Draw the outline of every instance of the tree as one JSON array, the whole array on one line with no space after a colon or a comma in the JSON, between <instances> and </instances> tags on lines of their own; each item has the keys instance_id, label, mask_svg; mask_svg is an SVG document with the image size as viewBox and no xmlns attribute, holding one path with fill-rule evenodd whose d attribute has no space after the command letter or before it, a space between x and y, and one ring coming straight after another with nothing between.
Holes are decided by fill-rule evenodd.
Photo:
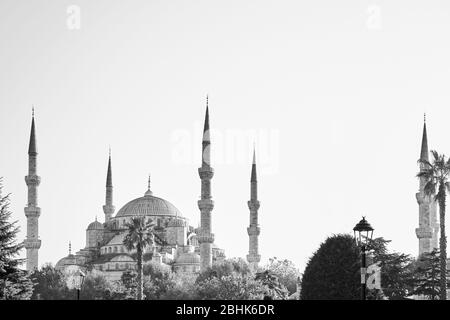
<instances>
[{"instance_id":1,"label":"tree","mask_svg":"<svg viewBox=\"0 0 450 320\"><path fill-rule=\"evenodd\" d=\"M171 285L167 287L167 289L160 297L161 299L166 300L190 300L196 297L196 274L177 273L173 273L171 279Z\"/></svg>"},{"instance_id":2,"label":"tree","mask_svg":"<svg viewBox=\"0 0 450 320\"><path fill-rule=\"evenodd\" d=\"M425 297L431 300L435 300L440 297L440 283L441 279L440 268L440 255L439 250L435 249L431 252L426 252L421 255L416 263L415 274L415 289L412 294L414 294Z\"/></svg>"},{"instance_id":3,"label":"tree","mask_svg":"<svg viewBox=\"0 0 450 320\"><path fill-rule=\"evenodd\" d=\"M381 268L382 282L382 292L388 299L403 299L411 295L414 288L414 270L413 265L414 259L409 255L396 252L389 252L387 248L387 244L392 241L380 237L372 240L369 244L369 248L373 253L373 262L378 262ZM374 292L368 294L374 299ZM378 295L379 298L384 295Z\"/></svg>"},{"instance_id":4,"label":"tree","mask_svg":"<svg viewBox=\"0 0 450 320\"><path fill-rule=\"evenodd\" d=\"M251 272L249 267L246 261L241 258L233 258L231 259L225 259L218 263L213 264L212 266L201 273L197 278L197 282L200 282L206 279L213 277L218 277L218 278L229 275L236 274L243 276L249 275Z\"/></svg>"},{"instance_id":5,"label":"tree","mask_svg":"<svg viewBox=\"0 0 450 320\"><path fill-rule=\"evenodd\" d=\"M144 278L144 293L147 299L151 300L155 299L159 299L163 296L169 291L171 287L175 285L174 276L170 266L163 264L156 263L151 261L145 265L143 270Z\"/></svg>"},{"instance_id":6,"label":"tree","mask_svg":"<svg viewBox=\"0 0 450 320\"><path fill-rule=\"evenodd\" d=\"M438 202L439 206L440 224L440 299L445 301L447 297L446 294L447 282L446 278L447 268L446 264L447 260L447 243L445 227L446 194L449 185L448 176L450 172L450 158L446 160L445 154L439 155L437 151L431 151L434 159L432 163L425 159L420 159L419 162L424 166L417 175L417 177L426 179L426 183L424 189L425 194L429 196L434 196L434 200Z\"/></svg>"},{"instance_id":7,"label":"tree","mask_svg":"<svg viewBox=\"0 0 450 320\"><path fill-rule=\"evenodd\" d=\"M70 291L67 286L65 277L63 273L55 268L49 263L42 265L41 269L34 271L31 276L34 286L34 291L31 299L54 300L59 300L70 299Z\"/></svg>"},{"instance_id":8,"label":"tree","mask_svg":"<svg viewBox=\"0 0 450 320\"><path fill-rule=\"evenodd\" d=\"M278 279L281 284L284 285L289 292L289 294L293 294L297 291L297 287L299 284L299 279L301 275L298 269L292 261L285 259L281 260L274 257L269 259L269 264L264 268L271 271Z\"/></svg>"},{"instance_id":9,"label":"tree","mask_svg":"<svg viewBox=\"0 0 450 320\"><path fill-rule=\"evenodd\" d=\"M285 286L281 284L277 276L270 270L266 270L256 274L255 279L263 284L267 289L264 295L264 299L272 300L275 299L286 299L288 296L288 291Z\"/></svg>"},{"instance_id":10,"label":"tree","mask_svg":"<svg viewBox=\"0 0 450 320\"><path fill-rule=\"evenodd\" d=\"M142 301L143 297L143 253L146 247L154 244L154 236L153 229L155 225L151 219L147 220L143 217L136 217L131 219L131 221L125 225L128 230L123 242L128 250L132 250L136 249L137 253L137 299Z\"/></svg>"},{"instance_id":11,"label":"tree","mask_svg":"<svg viewBox=\"0 0 450 320\"><path fill-rule=\"evenodd\" d=\"M137 273L134 271L128 270L124 272L123 271L119 284L123 297L123 299L127 300L131 300L136 299L137 295Z\"/></svg>"},{"instance_id":12,"label":"tree","mask_svg":"<svg viewBox=\"0 0 450 320\"><path fill-rule=\"evenodd\" d=\"M95 270L93 270L87 274L83 284L80 297L84 300L109 300L120 299L124 297L119 287L113 283L107 280L103 274Z\"/></svg>"},{"instance_id":13,"label":"tree","mask_svg":"<svg viewBox=\"0 0 450 320\"><path fill-rule=\"evenodd\" d=\"M195 289L196 293L195 299L202 300L209 300L213 299L222 300L242 300L261 299L266 291L266 289L260 281L255 280L250 276L244 276L237 274L232 274L227 276L217 277L213 277L205 279L197 284Z\"/></svg>"},{"instance_id":14,"label":"tree","mask_svg":"<svg viewBox=\"0 0 450 320\"><path fill-rule=\"evenodd\" d=\"M303 274L301 296L301 300L356 300L360 298L360 253L353 237L349 235L340 234L329 237L322 243L317 251L312 256L309 260Z\"/></svg>"},{"instance_id":15,"label":"tree","mask_svg":"<svg viewBox=\"0 0 450 320\"><path fill-rule=\"evenodd\" d=\"M9 193L5 196L2 195L2 180L0 177L0 300L9 300L30 299L33 291L33 285L27 272L18 267L24 262L24 259L15 258L23 247L23 243L17 244L16 239L19 229L16 225L17 221L13 222L9 222L12 213L9 210Z\"/></svg>"}]
</instances>

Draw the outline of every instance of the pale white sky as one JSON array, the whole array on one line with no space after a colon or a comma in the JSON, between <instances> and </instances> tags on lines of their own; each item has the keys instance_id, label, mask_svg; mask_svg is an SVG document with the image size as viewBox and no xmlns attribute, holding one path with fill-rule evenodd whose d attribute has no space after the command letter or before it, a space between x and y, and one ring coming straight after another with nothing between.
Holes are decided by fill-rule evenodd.
<instances>
[{"instance_id":1,"label":"pale white sky","mask_svg":"<svg viewBox=\"0 0 450 320\"><path fill-rule=\"evenodd\" d=\"M39 263L55 262L67 254L69 240L76 251L85 246L85 227L97 217L102 222L108 146L112 146L115 212L128 201L143 195L146 190L147 174L151 171L153 193L172 202L196 226L200 215L197 204L200 193L200 182L197 171L201 154L201 135L206 92L210 97L214 177L212 182L214 199L213 226L217 244L226 250L227 257L246 256L248 249L248 207L252 139L257 141L261 230L260 250L264 260L272 256L291 259L302 270L311 254L326 237L334 233L349 232L364 214L375 229L375 234L392 240L391 248L416 255L419 247L414 231L418 223L416 161L419 157L423 112L427 111L429 146L450 155L448 119L450 115L450 4L446 1L248 1L31 1L1 0L0 6L0 176L4 177L5 192L11 192L13 217L19 221L23 238L26 224L23 208L26 203L27 152L31 117L31 105L35 105L41 185L39 189L41 251ZM80 29L68 17L67 9L71 4L80 7Z\"/></svg>"}]
</instances>

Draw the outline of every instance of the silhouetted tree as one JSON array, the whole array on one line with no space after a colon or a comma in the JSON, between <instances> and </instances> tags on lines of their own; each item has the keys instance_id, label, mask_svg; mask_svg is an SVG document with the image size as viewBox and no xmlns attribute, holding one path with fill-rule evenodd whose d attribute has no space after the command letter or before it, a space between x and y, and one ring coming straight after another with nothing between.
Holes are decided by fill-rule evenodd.
<instances>
[{"instance_id":1,"label":"silhouetted tree","mask_svg":"<svg viewBox=\"0 0 450 320\"><path fill-rule=\"evenodd\" d=\"M356 300L360 298L360 253L353 237L349 235L340 234L329 237L322 243L317 251L312 256L309 260L303 274L301 296L301 300Z\"/></svg>"},{"instance_id":2,"label":"silhouetted tree","mask_svg":"<svg viewBox=\"0 0 450 320\"><path fill-rule=\"evenodd\" d=\"M16 240L19 229L16 225L17 221L10 223L11 213L9 210L9 194L5 196L2 195L2 180L0 177L0 300L9 300L30 299L33 291L33 285L28 273L18 267L24 262L24 259L20 259L16 258L23 247L23 243L17 244Z\"/></svg>"}]
</instances>

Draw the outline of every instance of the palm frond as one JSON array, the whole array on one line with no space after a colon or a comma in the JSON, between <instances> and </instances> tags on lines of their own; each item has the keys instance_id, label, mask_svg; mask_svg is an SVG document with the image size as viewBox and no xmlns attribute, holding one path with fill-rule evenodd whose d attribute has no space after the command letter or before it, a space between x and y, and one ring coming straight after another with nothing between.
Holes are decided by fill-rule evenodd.
<instances>
[{"instance_id":1,"label":"palm frond","mask_svg":"<svg viewBox=\"0 0 450 320\"><path fill-rule=\"evenodd\" d=\"M151 219L147 220L143 217L133 217L131 221L125 224L128 231L123 241L128 250L132 250L138 247L144 248L154 243L154 238L153 229L155 225Z\"/></svg>"},{"instance_id":2,"label":"palm frond","mask_svg":"<svg viewBox=\"0 0 450 320\"><path fill-rule=\"evenodd\" d=\"M434 162L438 162L440 157L437 151L435 150L431 150L431 154L433 155L434 161Z\"/></svg>"}]
</instances>

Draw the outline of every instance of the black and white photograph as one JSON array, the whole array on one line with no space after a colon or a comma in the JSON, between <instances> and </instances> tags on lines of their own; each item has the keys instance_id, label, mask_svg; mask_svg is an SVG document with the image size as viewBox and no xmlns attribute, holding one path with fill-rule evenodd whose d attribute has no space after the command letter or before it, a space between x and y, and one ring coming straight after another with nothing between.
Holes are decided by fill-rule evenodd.
<instances>
[{"instance_id":1,"label":"black and white photograph","mask_svg":"<svg viewBox=\"0 0 450 320\"><path fill-rule=\"evenodd\" d=\"M450 300L450 260L447 253L446 210L450 189L450 2L441 0L314 0L0 0L0 300L79 300L140 301L173 316L207 318L230 315L285 318L287 307L297 310L308 300Z\"/></svg>"}]
</instances>

